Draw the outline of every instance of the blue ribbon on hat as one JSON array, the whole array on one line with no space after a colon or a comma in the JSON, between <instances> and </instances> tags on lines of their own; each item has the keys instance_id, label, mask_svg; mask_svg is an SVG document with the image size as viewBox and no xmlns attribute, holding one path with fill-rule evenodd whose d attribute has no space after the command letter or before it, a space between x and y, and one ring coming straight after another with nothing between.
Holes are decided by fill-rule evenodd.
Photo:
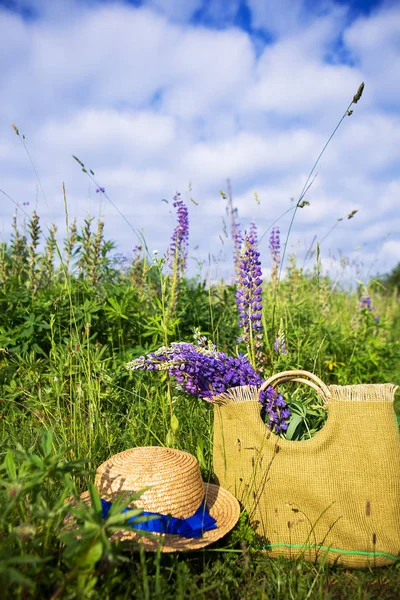
<instances>
[{"instance_id":1,"label":"blue ribbon on hat","mask_svg":"<svg viewBox=\"0 0 400 600\"><path fill-rule=\"evenodd\" d=\"M171 535L178 535L185 538L198 538L202 537L204 532L217 528L216 521L210 514L204 497L199 507L193 515L185 519L181 519L170 515L165 515L148 511L144 511L138 516L143 517L149 516L154 518L148 521L136 523L136 517L129 518L127 522L130 528L155 533L159 533ZM106 518L113 503L101 498L102 510L102 517ZM121 512L127 512L132 509L126 508Z\"/></svg>"}]
</instances>

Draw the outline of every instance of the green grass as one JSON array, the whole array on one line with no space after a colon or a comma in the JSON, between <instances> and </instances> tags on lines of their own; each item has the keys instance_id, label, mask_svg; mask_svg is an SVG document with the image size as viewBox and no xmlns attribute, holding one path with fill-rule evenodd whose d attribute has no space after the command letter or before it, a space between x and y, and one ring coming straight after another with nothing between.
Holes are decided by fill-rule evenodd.
<instances>
[{"instance_id":1,"label":"green grass","mask_svg":"<svg viewBox=\"0 0 400 600\"><path fill-rule=\"evenodd\" d=\"M208 287L201 280L180 278L171 298L170 280L159 261L149 265L140 255L124 269L109 258L112 245L104 241L102 226L93 233L88 219L80 233L71 227L60 267L55 267L55 243L50 234L43 251L39 251L39 220L32 220L24 237L15 224L12 242L0 250L0 385L0 430L2 470L0 474L0 590L8 598L211 598L336 599L397 598L400 587L400 564L374 571L351 571L343 568L309 564L304 561L273 560L256 550L255 538L244 513L231 534L203 551L176 555L143 554L108 542L110 528L90 509L81 509L81 517L88 529L80 543L63 533L64 499L88 488L97 466L116 452L139 445L170 445L197 455L205 480L212 480L212 406L176 391L161 373L128 372L124 365L128 361L169 341L191 341L196 326L223 350L231 354L247 349L235 342L239 334L233 286L222 283ZM281 283L277 299L269 283L263 290L265 363L264 376L295 367L313 371L329 384L400 382L400 313L396 291L388 293L378 285L369 285L374 311L359 310L360 289L345 292L320 275L318 265L312 274L303 273L292 260L287 276ZM323 426L325 414L311 393L288 387L286 399L304 415L292 437L299 440ZM277 355L272 349L281 321L285 332L288 355Z\"/></svg>"}]
</instances>

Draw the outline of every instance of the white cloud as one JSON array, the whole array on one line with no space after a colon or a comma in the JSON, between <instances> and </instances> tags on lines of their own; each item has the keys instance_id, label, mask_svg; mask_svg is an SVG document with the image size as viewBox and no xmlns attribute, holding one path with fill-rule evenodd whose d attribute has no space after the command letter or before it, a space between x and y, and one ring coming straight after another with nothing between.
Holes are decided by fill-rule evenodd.
<instances>
[{"instance_id":1,"label":"white cloud","mask_svg":"<svg viewBox=\"0 0 400 600\"><path fill-rule=\"evenodd\" d=\"M291 132L282 132L268 139L265 135L258 135L246 132L240 133L225 140L200 144L195 145L185 156L185 167L201 178L204 183L212 183L216 178L224 179L230 174L239 179L253 177L265 171L286 170L299 165L304 165L304 156L312 150L315 140L310 132L299 130Z\"/></svg>"},{"instance_id":2,"label":"white cloud","mask_svg":"<svg viewBox=\"0 0 400 600\"><path fill-rule=\"evenodd\" d=\"M155 157L159 159L174 143L176 134L174 118L167 115L161 115L151 111L138 111L124 112L113 109L86 109L77 112L69 118L61 120L50 119L39 132L37 143L38 147L62 148L66 154L71 154L71 149L75 148L75 152L84 152L86 156L96 157L100 154L104 157L108 149L109 155L108 160L114 163L116 159L113 149L118 148L118 160L130 160L140 163Z\"/></svg>"},{"instance_id":3,"label":"white cloud","mask_svg":"<svg viewBox=\"0 0 400 600\"><path fill-rule=\"evenodd\" d=\"M390 261L395 257L400 257L400 239L395 240L393 239L388 239L382 244L381 252L384 258Z\"/></svg>"},{"instance_id":4,"label":"white cloud","mask_svg":"<svg viewBox=\"0 0 400 600\"><path fill-rule=\"evenodd\" d=\"M245 107L273 112L279 115L305 116L310 115L318 119L320 112L328 113L343 105L343 112L362 80L362 76L359 69L342 64L327 64L325 57L327 50L335 41L340 29L335 20L323 18L309 24L304 30L300 30L272 45L267 45L259 59L255 72L255 80L253 86L247 90Z\"/></svg>"},{"instance_id":5,"label":"white cloud","mask_svg":"<svg viewBox=\"0 0 400 600\"><path fill-rule=\"evenodd\" d=\"M400 127L400 60L396 43L400 30L400 8L393 5L347 24L346 8L327 1L323 9L310 12L303 2L291 3L291 9L258 0L249 0L253 26L274 33L273 41L257 54L250 33L230 26L238 7L236 1L228 8L219 2L201 10L214 27L187 24L201 5L198 0L185 3L155 0L140 9L121 2L79 3L67 0L53 3L37 2L42 16L29 22L0 8L0 49L5 57L0 66L2 93L0 100L0 187L20 202L28 200L34 205L38 185L23 149L9 124L14 121L25 135L48 200L46 205L39 190L37 207L44 219L64 223L61 183L66 182L71 216L105 213L107 234L128 248L134 246L132 232L70 157L75 154L96 172L96 178L136 229L144 228L150 247L166 248L174 225L170 205L161 202L162 197L170 200L177 189L184 192L190 179L198 207L189 202L192 245L200 244L199 256L206 261L209 253L226 255L228 264L217 269L229 274L231 266L229 242L222 246L219 238L225 206L219 195L230 176L243 228L255 217L261 233L297 200L311 167L363 78L366 90L353 115L345 119L317 169L318 175L305 198L312 204L297 212L290 244L304 252L315 234L321 241L340 218L357 208L355 219L338 223L323 243L323 259L340 247L345 254L360 244L368 258L383 244L382 265L390 269L398 259ZM14 205L3 197L0 210L5 232L9 232ZM340 36L355 65L341 63L335 49ZM292 212L278 221L285 236ZM264 262L268 265L267 239L263 241ZM260 207L254 199L254 189L259 193ZM390 230L392 244L383 241Z\"/></svg>"},{"instance_id":6,"label":"white cloud","mask_svg":"<svg viewBox=\"0 0 400 600\"><path fill-rule=\"evenodd\" d=\"M360 18L344 32L344 41L364 74L370 88L370 93L374 101L391 108L397 110L400 91L400 57L398 43L400 32L400 11L398 4L376 12L370 17Z\"/></svg>"},{"instance_id":7,"label":"white cloud","mask_svg":"<svg viewBox=\"0 0 400 600\"><path fill-rule=\"evenodd\" d=\"M175 49L171 51L171 79L172 85L166 88L164 96L163 109L184 118L198 117L207 119L209 114L216 110L222 113L236 108L239 98L244 95L246 87L250 84L250 75L254 67L255 58L253 49L248 36L239 30L217 31L211 31L201 28L186 31L180 38L175 41Z\"/></svg>"},{"instance_id":8,"label":"white cloud","mask_svg":"<svg viewBox=\"0 0 400 600\"><path fill-rule=\"evenodd\" d=\"M313 117L317 111L327 113L337 107L347 105L361 82L361 77L355 70L343 65L326 65L321 61L303 56L299 56L297 48L293 46L288 48L280 47L265 50L264 55L259 64L257 82L247 91L245 108L272 111L278 114L296 116L300 114Z\"/></svg>"}]
</instances>

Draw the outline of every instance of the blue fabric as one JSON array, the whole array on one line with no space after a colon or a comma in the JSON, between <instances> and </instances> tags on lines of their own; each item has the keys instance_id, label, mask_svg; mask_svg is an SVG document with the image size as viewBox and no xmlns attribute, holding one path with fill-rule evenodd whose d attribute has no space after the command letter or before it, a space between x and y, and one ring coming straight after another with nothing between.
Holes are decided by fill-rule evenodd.
<instances>
[{"instance_id":1,"label":"blue fabric","mask_svg":"<svg viewBox=\"0 0 400 600\"><path fill-rule=\"evenodd\" d=\"M178 535L185 538L198 538L202 537L204 532L217 528L216 521L209 513L205 500L204 498L199 507L193 515L186 519L177 518L170 515L162 515L162 514L144 511L138 516L143 517L155 517L148 521L136 523L136 517L130 518L127 522L130 528L155 533L160 533L172 535ZM101 498L102 508L102 517L106 518L111 507L112 503ZM121 512L128 512L130 508L126 508Z\"/></svg>"}]
</instances>

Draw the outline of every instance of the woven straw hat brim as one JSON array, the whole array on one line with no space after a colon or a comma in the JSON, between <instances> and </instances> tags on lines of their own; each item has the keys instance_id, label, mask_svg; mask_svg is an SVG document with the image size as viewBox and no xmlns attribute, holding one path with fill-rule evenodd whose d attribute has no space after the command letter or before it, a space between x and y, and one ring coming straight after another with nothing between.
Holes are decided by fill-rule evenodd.
<instances>
[{"instance_id":1,"label":"woven straw hat brim","mask_svg":"<svg viewBox=\"0 0 400 600\"><path fill-rule=\"evenodd\" d=\"M217 528L209 531L205 532L201 538L185 538L177 535L153 534L138 534L135 530L130 529L114 532L110 539L126 542L131 541L142 545L146 551L157 551L158 547L163 552L174 552L200 549L220 539L232 529L238 521L240 513L240 507L238 501L231 493L217 485L204 483L205 496L210 515L216 520ZM90 497L89 492L84 492L80 497L86 504L90 504ZM67 517L66 522L71 521L71 517Z\"/></svg>"}]
</instances>

